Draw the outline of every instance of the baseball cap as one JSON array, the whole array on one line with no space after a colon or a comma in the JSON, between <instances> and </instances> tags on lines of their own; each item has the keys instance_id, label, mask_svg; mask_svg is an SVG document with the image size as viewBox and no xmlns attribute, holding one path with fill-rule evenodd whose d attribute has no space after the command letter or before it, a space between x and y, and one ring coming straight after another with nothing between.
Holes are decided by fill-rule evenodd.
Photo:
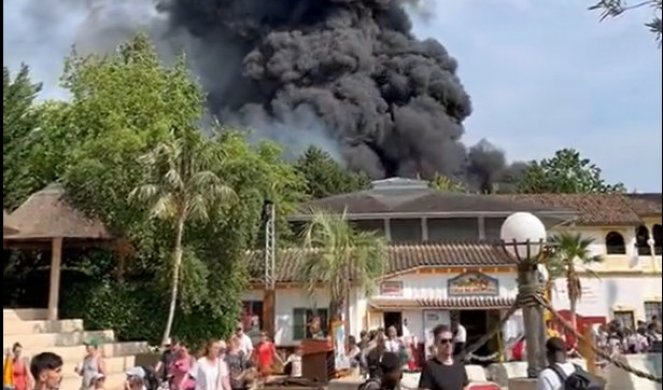
<instances>
[{"instance_id":1,"label":"baseball cap","mask_svg":"<svg viewBox=\"0 0 663 390\"><path fill-rule=\"evenodd\" d=\"M137 366L130 369L125 374L129 377L138 377L142 379L144 379L146 375L145 370L141 367Z\"/></svg>"},{"instance_id":2,"label":"baseball cap","mask_svg":"<svg viewBox=\"0 0 663 390\"><path fill-rule=\"evenodd\" d=\"M92 339L85 342L84 343L85 346L92 346L90 347L98 348L100 343L99 342L99 341L95 339Z\"/></svg>"},{"instance_id":3,"label":"baseball cap","mask_svg":"<svg viewBox=\"0 0 663 390\"><path fill-rule=\"evenodd\" d=\"M93 386L95 383L97 381L105 378L105 375L99 372L97 372L90 378L90 382L89 386Z\"/></svg>"}]
</instances>

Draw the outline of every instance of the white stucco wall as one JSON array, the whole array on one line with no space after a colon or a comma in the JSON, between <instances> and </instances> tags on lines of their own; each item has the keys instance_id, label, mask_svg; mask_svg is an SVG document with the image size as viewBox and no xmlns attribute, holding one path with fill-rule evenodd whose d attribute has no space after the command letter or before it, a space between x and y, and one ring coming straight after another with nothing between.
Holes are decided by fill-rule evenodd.
<instances>
[{"instance_id":1,"label":"white stucco wall","mask_svg":"<svg viewBox=\"0 0 663 390\"><path fill-rule=\"evenodd\" d=\"M633 310L635 319L644 320L644 301L661 301L662 292L661 277L656 275L610 276L606 275L599 278L582 278L581 283L583 287L583 295L577 306L577 314L587 316L602 316L612 320L612 310ZM561 279L556 281L553 293L553 306L558 309L569 309L569 304L565 279Z\"/></svg>"}]
</instances>

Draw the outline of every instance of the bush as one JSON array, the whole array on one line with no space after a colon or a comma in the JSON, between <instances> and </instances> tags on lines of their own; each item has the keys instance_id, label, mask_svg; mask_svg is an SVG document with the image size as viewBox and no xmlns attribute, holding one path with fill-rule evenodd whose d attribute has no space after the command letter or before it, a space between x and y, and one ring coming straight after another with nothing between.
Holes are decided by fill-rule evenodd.
<instances>
[{"instance_id":1,"label":"bush","mask_svg":"<svg viewBox=\"0 0 663 390\"><path fill-rule=\"evenodd\" d=\"M123 283L110 281L101 283L80 283L63 291L61 306L62 316L69 318L82 318L85 322L85 328L89 330L113 329L118 340L124 341L135 340L145 340L156 346L160 343L165 326L169 301L168 292L162 290L152 283ZM206 340L213 338L224 338L231 333L237 316L237 309L232 302L221 302L222 311L227 313L220 318L210 313L215 312L203 306L197 306L185 313L180 311L176 314L173 335L193 346L199 346Z\"/></svg>"}]
</instances>

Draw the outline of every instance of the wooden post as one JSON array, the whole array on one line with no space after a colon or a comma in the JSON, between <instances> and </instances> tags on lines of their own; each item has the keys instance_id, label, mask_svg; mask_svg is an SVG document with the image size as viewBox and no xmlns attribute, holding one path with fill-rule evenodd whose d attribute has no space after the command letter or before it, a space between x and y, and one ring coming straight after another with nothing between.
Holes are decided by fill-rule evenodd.
<instances>
[{"instance_id":1,"label":"wooden post","mask_svg":"<svg viewBox=\"0 0 663 390\"><path fill-rule=\"evenodd\" d=\"M593 343L593 334L591 324L584 324L582 331L582 334L586 341L581 341L578 343L579 351L580 355L586 360L588 373L589 372L594 375L598 375L598 368L596 359L596 355L591 347Z\"/></svg>"},{"instance_id":2,"label":"wooden post","mask_svg":"<svg viewBox=\"0 0 663 390\"><path fill-rule=\"evenodd\" d=\"M527 307L523 308L523 320L525 329L527 360L528 365L527 370L528 378L536 378L543 367L545 367L545 353L544 349L545 339L545 326L543 322L543 310L539 305L532 307ZM519 285L530 285L538 283L538 275L536 267L528 262L524 262L518 266L518 281Z\"/></svg>"},{"instance_id":3,"label":"wooden post","mask_svg":"<svg viewBox=\"0 0 663 390\"><path fill-rule=\"evenodd\" d=\"M265 289L263 297L263 329L274 341L275 333L275 289Z\"/></svg>"},{"instance_id":4,"label":"wooden post","mask_svg":"<svg viewBox=\"0 0 663 390\"><path fill-rule=\"evenodd\" d=\"M51 263L50 276L49 296L48 303L48 320L58 320L58 307L59 301L60 281L63 239L59 237L52 239Z\"/></svg>"}]
</instances>

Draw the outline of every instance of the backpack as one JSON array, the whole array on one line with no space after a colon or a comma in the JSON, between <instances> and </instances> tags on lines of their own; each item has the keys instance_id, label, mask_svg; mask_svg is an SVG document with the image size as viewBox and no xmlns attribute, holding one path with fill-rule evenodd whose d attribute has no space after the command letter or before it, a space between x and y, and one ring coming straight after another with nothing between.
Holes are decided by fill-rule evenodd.
<instances>
[{"instance_id":1,"label":"backpack","mask_svg":"<svg viewBox=\"0 0 663 390\"><path fill-rule=\"evenodd\" d=\"M575 370L574 372L567 376L559 365L553 363L549 368L554 372L555 372L562 382L562 390L605 390L606 381L603 379L591 374L578 365L574 364Z\"/></svg>"},{"instance_id":2,"label":"backpack","mask_svg":"<svg viewBox=\"0 0 663 390\"><path fill-rule=\"evenodd\" d=\"M154 369L150 368L151 367L142 366L143 369L145 373L144 384L146 389L149 390L156 390L159 388L160 382L158 378L157 374Z\"/></svg>"}]
</instances>

